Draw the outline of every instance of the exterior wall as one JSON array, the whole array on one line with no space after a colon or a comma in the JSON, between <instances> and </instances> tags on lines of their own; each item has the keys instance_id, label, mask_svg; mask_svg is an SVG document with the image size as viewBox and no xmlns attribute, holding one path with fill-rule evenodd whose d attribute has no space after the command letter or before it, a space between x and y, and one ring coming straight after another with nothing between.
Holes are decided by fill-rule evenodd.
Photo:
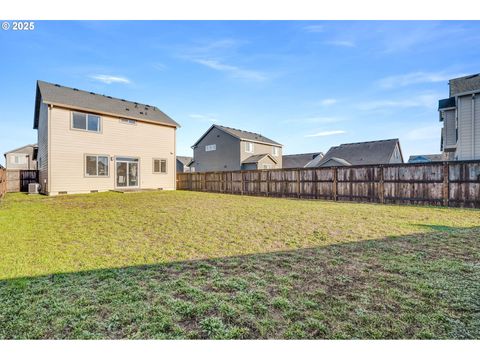
<instances>
[{"instance_id":1,"label":"exterior wall","mask_svg":"<svg viewBox=\"0 0 480 360\"><path fill-rule=\"evenodd\" d=\"M195 162L193 166L197 172L214 171L240 170L241 165L240 158L240 141L236 138L214 127L197 145L194 149L194 158ZM205 146L216 144L216 151L205 151Z\"/></svg>"},{"instance_id":2,"label":"exterior wall","mask_svg":"<svg viewBox=\"0 0 480 360\"><path fill-rule=\"evenodd\" d=\"M403 163L403 161L401 155L400 149L398 145L399 144L397 144L393 153L391 157L389 162L390 164L394 164Z\"/></svg>"},{"instance_id":3,"label":"exterior wall","mask_svg":"<svg viewBox=\"0 0 480 360\"><path fill-rule=\"evenodd\" d=\"M444 112L444 148L455 146L457 142L456 133L456 126L455 111L453 108L452 110L448 110Z\"/></svg>"},{"instance_id":4,"label":"exterior wall","mask_svg":"<svg viewBox=\"0 0 480 360\"><path fill-rule=\"evenodd\" d=\"M83 193L93 191L105 191L115 189L116 185L115 157L139 157L139 188L147 189L152 188L175 189L176 158L175 153L175 128L138 121L133 125L120 123L118 118L101 115L101 133L95 133L71 129L71 110L55 107L50 110L49 155L48 159L49 173L49 193L54 195L66 191L70 193ZM98 155L109 155L109 175L104 177L91 177L85 176L85 154ZM162 174L153 173L153 158L167 159L167 174Z\"/></svg>"},{"instance_id":5,"label":"exterior wall","mask_svg":"<svg viewBox=\"0 0 480 360\"><path fill-rule=\"evenodd\" d=\"M274 166L274 168L282 168L282 153L283 149L280 145L279 148L278 156L273 156L273 145L262 144L258 143L253 143L254 145L253 153L247 153L245 150L245 143L248 141L241 141L240 148L240 161L242 162L249 157L253 155L262 154L270 154L277 162L277 164L272 163Z\"/></svg>"},{"instance_id":6,"label":"exterior wall","mask_svg":"<svg viewBox=\"0 0 480 360\"><path fill-rule=\"evenodd\" d=\"M5 165L7 170L36 170L37 168L36 160L33 160L34 146L26 146L13 152L5 153ZM25 164L17 164L12 161L12 156L21 156L25 157Z\"/></svg>"},{"instance_id":7,"label":"exterior wall","mask_svg":"<svg viewBox=\"0 0 480 360\"><path fill-rule=\"evenodd\" d=\"M177 160L176 161L176 169L177 173L182 172L189 172L189 168L182 163L181 161Z\"/></svg>"},{"instance_id":8,"label":"exterior wall","mask_svg":"<svg viewBox=\"0 0 480 360\"><path fill-rule=\"evenodd\" d=\"M473 149L472 116L472 95L459 97L457 102L458 112L458 142L456 156L456 160L467 160L472 159L473 154L472 149Z\"/></svg>"},{"instance_id":9,"label":"exterior wall","mask_svg":"<svg viewBox=\"0 0 480 360\"><path fill-rule=\"evenodd\" d=\"M37 159L37 166L39 173L40 192L44 193L48 193L49 189L48 188L48 162L49 146L48 142L49 116L49 110L47 105L41 102L39 115L37 137L38 148Z\"/></svg>"}]
</instances>

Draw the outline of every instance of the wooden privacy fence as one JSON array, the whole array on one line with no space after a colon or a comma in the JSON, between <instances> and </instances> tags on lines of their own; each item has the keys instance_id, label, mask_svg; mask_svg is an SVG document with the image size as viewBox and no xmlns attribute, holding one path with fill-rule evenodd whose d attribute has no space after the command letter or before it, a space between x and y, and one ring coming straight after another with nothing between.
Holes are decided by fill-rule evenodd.
<instances>
[{"instance_id":1,"label":"wooden privacy fence","mask_svg":"<svg viewBox=\"0 0 480 360\"><path fill-rule=\"evenodd\" d=\"M38 182L38 170L6 170L7 192L28 192L28 186L30 183L34 183Z\"/></svg>"},{"instance_id":2,"label":"wooden privacy fence","mask_svg":"<svg viewBox=\"0 0 480 360\"><path fill-rule=\"evenodd\" d=\"M456 207L473 207L480 208L480 161L465 161L461 162L437 162L417 164L401 164L316 168L281 169L192 173L177 173L177 189L249 195L280 197L291 197L340 201L349 201L406 204L451 206Z\"/></svg>"},{"instance_id":3,"label":"wooden privacy fence","mask_svg":"<svg viewBox=\"0 0 480 360\"><path fill-rule=\"evenodd\" d=\"M2 168L0 168L0 199L4 196L7 191L7 183L6 174L6 170Z\"/></svg>"}]
</instances>

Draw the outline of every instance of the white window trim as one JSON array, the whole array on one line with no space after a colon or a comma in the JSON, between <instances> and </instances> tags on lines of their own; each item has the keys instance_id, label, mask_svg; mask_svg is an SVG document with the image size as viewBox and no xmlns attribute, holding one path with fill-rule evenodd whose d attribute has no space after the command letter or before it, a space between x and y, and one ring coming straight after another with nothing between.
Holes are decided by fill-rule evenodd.
<instances>
[{"instance_id":1,"label":"white window trim","mask_svg":"<svg viewBox=\"0 0 480 360\"><path fill-rule=\"evenodd\" d=\"M99 134L102 133L103 129L103 120L102 116L98 115L99 114L88 113L80 111L71 111L70 114L70 130L77 131L79 131L91 133L95 133ZM86 114L86 129L82 129L76 128L73 125L73 114L75 113ZM99 119L98 127L98 131L96 131L88 130L88 115L97 116Z\"/></svg>"},{"instance_id":2,"label":"white window trim","mask_svg":"<svg viewBox=\"0 0 480 360\"><path fill-rule=\"evenodd\" d=\"M106 154L84 154L84 177L93 178L106 178L110 177L110 156ZM96 158L97 170L97 175L91 175L87 174L87 156L95 156L97 159ZM98 175L98 161L98 157L106 157L107 159L107 175Z\"/></svg>"},{"instance_id":3,"label":"white window trim","mask_svg":"<svg viewBox=\"0 0 480 360\"><path fill-rule=\"evenodd\" d=\"M216 144L209 144L211 145L206 145L205 148L205 152L216 151Z\"/></svg>"},{"instance_id":4,"label":"white window trim","mask_svg":"<svg viewBox=\"0 0 480 360\"><path fill-rule=\"evenodd\" d=\"M121 118L123 119L119 119L119 122L126 125L137 125L137 124L136 120L131 119L127 119Z\"/></svg>"},{"instance_id":5,"label":"white window trim","mask_svg":"<svg viewBox=\"0 0 480 360\"><path fill-rule=\"evenodd\" d=\"M168 174L168 160L165 158L153 158L152 161L152 173L155 174L160 174L165 175L163 174ZM163 172L161 170L161 161L165 161L165 170L167 171ZM159 170L157 173L155 170L155 161L159 161Z\"/></svg>"},{"instance_id":6,"label":"white window trim","mask_svg":"<svg viewBox=\"0 0 480 360\"><path fill-rule=\"evenodd\" d=\"M272 155L275 156L279 156L280 150L280 148L276 146L273 146L272 149Z\"/></svg>"},{"instance_id":7,"label":"white window trim","mask_svg":"<svg viewBox=\"0 0 480 360\"><path fill-rule=\"evenodd\" d=\"M248 153L253 153L254 151L254 143L252 142L245 142L245 152ZM251 149L249 152L248 148L251 144Z\"/></svg>"}]
</instances>

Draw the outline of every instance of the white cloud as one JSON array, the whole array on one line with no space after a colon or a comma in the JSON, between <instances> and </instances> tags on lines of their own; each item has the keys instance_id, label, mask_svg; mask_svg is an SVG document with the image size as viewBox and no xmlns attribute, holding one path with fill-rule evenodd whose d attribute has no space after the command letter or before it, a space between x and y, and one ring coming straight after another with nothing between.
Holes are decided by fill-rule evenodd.
<instances>
[{"instance_id":1,"label":"white cloud","mask_svg":"<svg viewBox=\"0 0 480 360\"><path fill-rule=\"evenodd\" d=\"M267 79L266 75L258 71L241 68L240 67L223 63L217 60L197 59L192 60L197 63L212 69L226 73L233 77L242 79L246 80L259 81L263 81Z\"/></svg>"},{"instance_id":2,"label":"white cloud","mask_svg":"<svg viewBox=\"0 0 480 360\"><path fill-rule=\"evenodd\" d=\"M214 114L189 114L189 117L193 119L204 121L213 122L219 122Z\"/></svg>"},{"instance_id":3,"label":"white cloud","mask_svg":"<svg viewBox=\"0 0 480 360\"><path fill-rule=\"evenodd\" d=\"M356 46L354 42L353 41L345 40L333 40L325 42L326 44L335 46L344 47L354 47Z\"/></svg>"},{"instance_id":4,"label":"white cloud","mask_svg":"<svg viewBox=\"0 0 480 360\"><path fill-rule=\"evenodd\" d=\"M425 83L445 82L453 78L462 76L462 74L455 74L443 72L420 72L422 71L405 74L390 76L379 80L378 83L382 88L391 88L410 85L414 84Z\"/></svg>"},{"instance_id":5,"label":"white cloud","mask_svg":"<svg viewBox=\"0 0 480 360\"><path fill-rule=\"evenodd\" d=\"M347 132L343 130L333 130L331 131L324 131L313 134L305 135L305 137L322 137L335 135L344 134Z\"/></svg>"},{"instance_id":6,"label":"white cloud","mask_svg":"<svg viewBox=\"0 0 480 360\"><path fill-rule=\"evenodd\" d=\"M411 108L420 107L431 108L435 109L437 103L441 96L437 94L423 94L421 95L413 96L407 99L384 100L372 101L368 101L356 104L358 109L368 111L384 110L390 108Z\"/></svg>"},{"instance_id":7,"label":"white cloud","mask_svg":"<svg viewBox=\"0 0 480 360\"><path fill-rule=\"evenodd\" d=\"M417 141L422 140L426 140L437 139L440 141L441 134L440 133L441 126L439 125L431 125L410 130L405 137L409 140Z\"/></svg>"},{"instance_id":8,"label":"white cloud","mask_svg":"<svg viewBox=\"0 0 480 360\"><path fill-rule=\"evenodd\" d=\"M130 83L130 80L125 77L119 76L103 75L100 74L96 75L91 75L90 78L107 84L118 83L122 83L126 84Z\"/></svg>"},{"instance_id":9,"label":"white cloud","mask_svg":"<svg viewBox=\"0 0 480 360\"><path fill-rule=\"evenodd\" d=\"M311 117L299 118L293 119L289 119L281 122L283 123L287 123L306 124L328 124L337 123L343 121L343 119L338 117L318 116L315 116Z\"/></svg>"},{"instance_id":10,"label":"white cloud","mask_svg":"<svg viewBox=\"0 0 480 360\"><path fill-rule=\"evenodd\" d=\"M335 104L339 101L337 99L331 98L325 98L327 99L320 100L318 103L319 105L324 106L330 106Z\"/></svg>"},{"instance_id":11,"label":"white cloud","mask_svg":"<svg viewBox=\"0 0 480 360\"><path fill-rule=\"evenodd\" d=\"M324 32L325 28L325 26L323 25L310 25L303 27L303 31L304 29L306 32L315 33Z\"/></svg>"}]
</instances>

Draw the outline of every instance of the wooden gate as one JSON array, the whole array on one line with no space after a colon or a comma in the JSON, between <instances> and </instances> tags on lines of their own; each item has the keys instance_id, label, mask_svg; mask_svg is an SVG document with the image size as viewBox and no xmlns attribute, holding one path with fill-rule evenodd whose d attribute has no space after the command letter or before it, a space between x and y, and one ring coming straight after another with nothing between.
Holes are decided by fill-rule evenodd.
<instances>
[{"instance_id":1,"label":"wooden gate","mask_svg":"<svg viewBox=\"0 0 480 360\"><path fill-rule=\"evenodd\" d=\"M31 183L38 183L38 171L36 170L20 170L19 174L20 176L20 191L23 192L28 192L28 185Z\"/></svg>"}]
</instances>

